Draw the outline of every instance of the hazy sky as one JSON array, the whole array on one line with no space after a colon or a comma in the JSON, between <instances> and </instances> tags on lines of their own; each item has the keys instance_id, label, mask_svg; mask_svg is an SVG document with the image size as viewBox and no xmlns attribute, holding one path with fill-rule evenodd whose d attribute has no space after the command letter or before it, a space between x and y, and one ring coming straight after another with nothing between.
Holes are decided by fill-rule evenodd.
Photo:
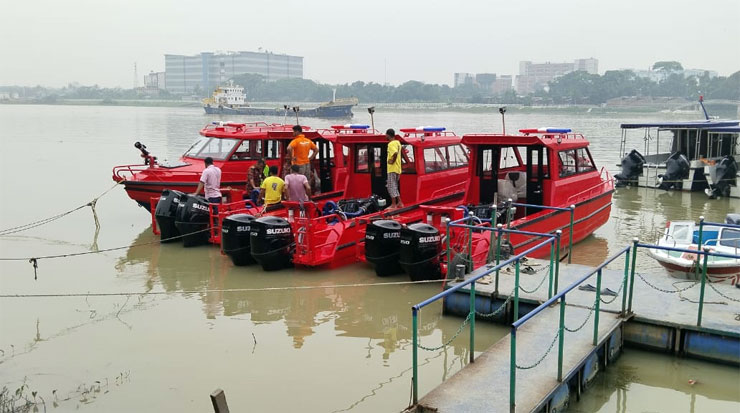
<instances>
[{"instance_id":1,"label":"hazy sky","mask_svg":"<svg viewBox=\"0 0 740 413\"><path fill-rule=\"evenodd\" d=\"M377 0L371 1L329 0L232 0L228 1L184 0L31 0L19 1L3 0L0 11L0 84L60 86L73 82L132 88L136 61L140 77L151 70L164 71L164 54L195 54L202 51L257 50L258 46L273 52L304 56L304 77L327 83L341 83L359 80L398 84L408 80L452 84L454 72L490 72L517 75L519 60L558 62L590 57L599 58L599 71L622 68L647 68L657 60L679 60L685 67L716 70L723 76L740 70L740 0L640 0L533 0L487 1Z\"/></svg>"}]
</instances>

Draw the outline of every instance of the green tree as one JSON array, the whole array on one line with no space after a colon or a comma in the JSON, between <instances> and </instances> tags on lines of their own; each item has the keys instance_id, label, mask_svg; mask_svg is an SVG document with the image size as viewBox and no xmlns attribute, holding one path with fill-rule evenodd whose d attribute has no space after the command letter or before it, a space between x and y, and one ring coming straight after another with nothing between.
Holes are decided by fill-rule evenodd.
<instances>
[{"instance_id":1,"label":"green tree","mask_svg":"<svg viewBox=\"0 0 740 413\"><path fill-rule=\"evenodd\" d=\"M652 69L655 70L662 70L670 72L683 71L683 68L680 62L674 61L659 61L654 63Z\"/></svg>"}]
</instances>

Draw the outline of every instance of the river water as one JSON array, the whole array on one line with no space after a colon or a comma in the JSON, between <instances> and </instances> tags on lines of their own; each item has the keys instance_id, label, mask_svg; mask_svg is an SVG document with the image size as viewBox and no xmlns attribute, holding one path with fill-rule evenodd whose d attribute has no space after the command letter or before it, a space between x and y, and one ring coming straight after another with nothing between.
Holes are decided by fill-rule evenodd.
<instances>
[{"instance_id":1,"label":"river water","mask_svg":"<svg viewBox=\"0 0 740 413\"><path fill-rule=\"evenodd\" d=\"M411 382L411 306L439 292L439 285L366 285L381 282L406 280L402 276L380 280L367 267L356 265L333 271L284 271L267 274L253 267L236 268L213 247L185 249L178 245L160 245L151 233L149 215L116 187L95 204L101 227L97 235L91 209L86 207L46 225L0 238L0 258L33 257L120 248L91 255L39 260L37 274L27 260L0 261L0 294L44 294L33 298L0 298L0 387L58 411L212 411L208 395L216 388L224 389L232 411L376 412L401 410L409 401ZM219 118L204 115L200 109L84 106L0 106L0 190L0 230L31 222L86 204L112 186L111 167L140 161L132 142L141 140L158 158L174 160L194 141L201 126ZM628 349L618 362L599 377L585 397L570 409L577 412L676 411L738 411L740 407L740 370L733 368ZM737 200L707 200L703 194L670 193L635 188L616 190L610 222L574 249L574 263L597 264L635 237L651 241L668 219L694 219L703 214L709 220L722 220L728 211L740 211ZM616 171L621 121L698 119L699 115L668 115L510 113L506 120L508 130L546 126L568 127L589 137L596 164ZM378 129L440 124L457 133L500 132L500 115L459 111L377 111L375 120ZM466 330L447 347L436 351L420 351L420 388L422 395L463 367L469 358ZM420 328L422 345L436 347L456 336L462 319L442 316L439 304L422 310ZM507 334L505 327L476 323L476 349L483 350ZM304 122L313 127L327 127L331 121L310 119ZM663 271L643 255L641 267ZM354 121L367 122L364 109L359 109ZM707 306L704 317L723 308ZM0 410L13 402L5 393ZM470 391L488 391L479 382Z\"/></svg>"}]
</instances>

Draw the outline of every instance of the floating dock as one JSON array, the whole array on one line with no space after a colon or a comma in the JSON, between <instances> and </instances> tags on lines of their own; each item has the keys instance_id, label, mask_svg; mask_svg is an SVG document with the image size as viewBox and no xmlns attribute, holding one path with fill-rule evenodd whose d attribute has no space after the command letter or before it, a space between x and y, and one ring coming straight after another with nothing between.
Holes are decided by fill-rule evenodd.
<instances>
[{"instance_id":1,"label":"floating dock","mask_svg":"<svg viewBox=\"0 0 740 413\"><path fill-rule=\"evenodd\" d=\"M568 404L570 397L578 397L598 372L613 362L625 345L732 365L740 366L740 290L731 285L706 283L703 298L703 317L699 308L701 283L676 279L661 273L653 275L637 270L631 284L624 269L601 269L600 302L596 307L597 276L593 276L575 288L584 275L597 272L595 268L574 264L561 264L553 292L550 287L548 261L530 260L520 263L520 269L530 265L530 271L520 272L520 289L517 306L512 296L515 289L515 270L513 265L500 270L497 284L494 273L475 282L475 319L509 324L518 319L523 323L511 338L511 334L492 346L452 377L424 396L407 412L447 412L562 411ZM444 298L444 314L469 317L471 299L469 283ZM558 282L562 289L571 286L563 306L548 298L556 293ZM491 270L493 263L464 276L468 280ZM562 370L558 372L559 342L562 337ZM548 300L552 303L535 314L527 315ZM511 375L513 353L516 365L515 378ZM564 330L559 330L561 312L564 319ZM449 290L462 282L453 282L445 287Z\"/></svg>"}]
</instances>

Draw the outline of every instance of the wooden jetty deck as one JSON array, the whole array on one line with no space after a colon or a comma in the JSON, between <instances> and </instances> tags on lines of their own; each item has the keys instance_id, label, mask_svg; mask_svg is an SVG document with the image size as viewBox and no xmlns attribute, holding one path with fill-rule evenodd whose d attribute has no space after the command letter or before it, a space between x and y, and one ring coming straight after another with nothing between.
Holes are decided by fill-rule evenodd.
<instances>
[{"instance_id":1,"label":"wooden jetty deck","mask_svg":"<svg viewBox=\"0 0 740 413\"><path fill-rule=\"evenodd\" d=\"M565 331L564 336L563 375L562 383L557 380L557 341L551 346L559 325L559 305L551 306L523 325L517 333L517 366L526 368L535 363L551 348L541 363L530 369L516 369L516 411L547 411L566 402L572 390L577 394L596 373L618 355L624 344L740 366L740 290L730 285L706 285L702 326L697 326L699 285L660 274L654 276L638 271L635 275L633 290L632 314L621 317L624 271L605 268L602 272L602 290L607 288L620 294L616 297L603 295L599 314L598 343L593 345L594 316L589 314L595 302L595 292L574 289L566 296L565 327L577 332ZM446 412L509 411L510 335L496 343L459 372L423 397L411 412ZM493 284L476 283L476 307L479 312L490 313L504 303L508 306L494 321L509 323L513 320L513 302L507 299L514 289L514 267L500 271L498 295ZM540 288L531 293L519 292L519 316L523 316L548 299L548 280L544 279ZM467 316L469 309L469 286L465 286L444 300L445 313ZM560 263L559 289L573 283L594 269L583 265ZM528 260L537 273L520 275L520 284L523 289L531 291L547 276L546 261ZM484 266L465 278L474 276L488 269ZM586 284L597 285L594 275Z\"/></svg>"}]
</instances>

